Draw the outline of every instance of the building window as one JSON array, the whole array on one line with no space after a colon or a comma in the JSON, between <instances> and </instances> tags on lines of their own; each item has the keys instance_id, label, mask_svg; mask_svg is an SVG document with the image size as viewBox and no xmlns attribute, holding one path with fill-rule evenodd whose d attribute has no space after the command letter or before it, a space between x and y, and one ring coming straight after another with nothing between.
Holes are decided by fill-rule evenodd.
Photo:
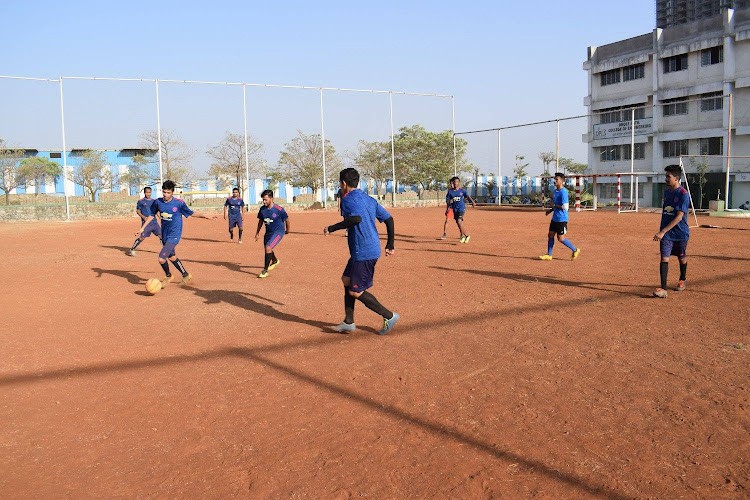
<instances>
[{"instance_id":1,"label":"building window","mask_svg":"<svg viewBox=\"0 0 750 500\"><path fill-rule=\"evenodd\" d=\"M663 142L663 158L676 157L688 154L688 140L678 140L674 141L667 141Z\"/></svg>"},{"instance_id":2,"label":"building window","mask_svg":"<svg viewBox=\"0 0 750 500\"><path fill-rule=\"evenodd\" d=\"M635 143L634 146L634 160L640 160L645 159L645 143ZM630 143L622 146L622 160L630 160L631 147Z\"/></svg>"},{"instance_id":3,"label":"building window","mask_svg":"<svg viewBox=\"0 0 750 500\"><path fill-rule=\"evenodd\" d=\"M723 137L712 137L710 138L703 138L699 139L699 150L701 155L723 155Z\"/></svg>"},{"instance_id":4,"label":"building window","mask_svg":"<svg viewBox=\"0 0 750 500\"><path fill-rule=\"evenodd\" d=\"M628 81L645 78L645 63L638 64L629 66L623 68L623 81Z\"/></svg>"},{"instance_id":5,"label":"building window","mask_svg":"<svg viewBox=\"0 0 750 500\"><path fill-rule=\"evenodd\" d=\"M635 120L645 119L645 106L641 106L636 108L624 107L607 108L599 111L599 123L605 124L608 123L614 123L626 121L630 121L632 117L632 109L635 109Z\"/></svg>"},{"instance_id":6,"label":"building window","mask_svg":"<svg viewBox=\"0 0 750 500\"><path fill-rule=\"evenodd\" d=\"M663 100L663 116L683 115L688 113L688 105L687 98L678 98L674 99Z\"/></svg>"},{"instance_id":7,"label":"building window","mask_svg":"<svg viewBox=\"0 0 750 500\"><path fill-rule=\"evenodd\" d=\"M609 146L600 148L600 161L604 162L605 161L617 161L621 159L620 146Z\"/></svg>"},{"instance_id":8,"label":"building window","mask_svg":"<svg viewBox=\"0 0 750 500\"><path fill-rule=\"evenodd\" d=\"M600 73L601 82L601 86L611 85L612 84L618 83L621 81L620 68L611 70Z\"/></svg>"},{"instance_id":9,"label":"building window","mask_svg":"<svg viewBox=\"0 0 750 500\"><path fill-rule=\"evenodd\" d=\"M50 154L50 158L56 158L58 159L62 157L61 153L51 152Z\"/></svg>"},{"instance_id":10,"label":"building window","mask_svg":"<svg viewBox=\"0 0 750 500\"><path fill-rule=\"evenodd\" d=\"M687 54L683 54L675 56L666 58L663 59L663 68L664 73L667 73L685 70L688 68L688 59Z\"/></svg>"},{"instance_id":11,"label":"building window","mask_svg":"<svg viewBox=\"0 0 750 500\"><path fill-rule=\"evenodd\" d=\"M609 108L611 109L602 110L600 113L600 123L604 124L609 123L615 123L621 121L621 115L620 108Z\"/></svg>"},{"instance_id":12,"label":"building window","mask_svg":"<svg viewBox=\"0 0 750 500\"><path fill-rule=\"evenodd\" d=\"M713 47L714 48L705 49L701 51L701 66L707 66L722 63L723 61L723 46Z\"/></svg>"},{"instance_id":13,"label":"building window","mask_svg":"<svg viewBox=\"0 0 750 500\"><path fill-rule=\"evenodd\" d=\"M702 112L707 111L719 110L723 109L723 92L714 92L714 93L701 94L700 109Z\"/></svg>"}]
</instances>

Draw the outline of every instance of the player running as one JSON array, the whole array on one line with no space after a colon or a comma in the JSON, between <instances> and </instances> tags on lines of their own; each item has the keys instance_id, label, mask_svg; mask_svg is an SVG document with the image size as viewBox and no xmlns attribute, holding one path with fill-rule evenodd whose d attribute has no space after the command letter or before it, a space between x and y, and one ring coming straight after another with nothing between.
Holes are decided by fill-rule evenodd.
<instances>
[{"instance_id":1,"label":"player running","mask_svg":"<svg viewBox=\"0 0 750 500\"><path fill-rule=\"evenodd\" d=\"M181 239L183 222L182 217L193 217L211 220L215 220L216 216L208 216L194 212L189 208L183 200L173 197L175 182L166 179L162 185L162 191L163 197L153 200L151 204L151 212L159 216L162 223L162 241L163 247L158 256L159 262L166 275L161 281L163 286L172 281L172 276L169 268L168 261L181 273L183 285L189 283L192 279L192 275L188 273L184 266L176 255L175 250ZM136 233L136 237L141 237L145 229L155 216L150 214L145 220L140 230Z\"/></svg>"},{"instance_id":2,"label":"player running","mask_svg":"<svg viewBox=\"0 0 750 500\"><path fill-rule=\"evenodd\" d=\"M243 224L243 218L242 211L245 206L244 200L240 196L239 188L233 188L231 197L227 198L224 205L224 220L227 220L227 215L229 215L228 219L230 240L233 240L234 236L234 227L238 227L238 243L242 244Z\"/></svg>"},{"instance_id":3,"label":"player running","mask_svg":"<svg viewBox=\"0 0 750 500\"><path fill-rule=\"evenodd\" d=\"M257 216L259 220L255 236L257 242L260 231L265 223L266 228L264 239L264 268L258 276L258 278L264 278L268 277L268 272L276 267L281 262L275 255L274 249L281 241L285 234L288 234L290 230L290 225L287 213L284 208L274 203L273 191L269 190L265 190L261 193L262 203Z\"/></svg>"},{"instance_id":4,"label":"player running","mask_svg":"<svg viewBox=\"0 0 750 500\"><path fill-rule=\"evenodd\" d=\"M450 188L446 194L446 218L450 210L452 210L454 219L460 231L460 243L468 243L470 239L470 235L466 232L464 224L464 216L466 208L465 199L469 200L473 207L477 207L475 201L471 198L466 190L460 187L460 179L455 176L450 179ZM445 223L443 236L445 237Z\"/></svg>"},{"instance_id":5,"label":"player running","mask_svg":"<svg viewBox=\"0 0 750 500\"><path fill-rule=\"evenodd\" d=\"M553 260L552 253L556 234L558 240L572 251L571 259L574 260L579 256L581 250L574 245L566 238L568 221L569 197L568 190L564 187L565 177L564 173L556 172L554 175L555 190L553 194L553 208L547 209L545 213L547 215L553 212L552 219L549 226L548 235L548 246L547 253L538 257L542 260Z\"/></svg>"},{"instance_id":6,"label":"player running","mask_svg":"<svg viewBox=\"0 0 750 500\"><path fill-rule=\"evenodd\" d=\"M670 165L665 168L665 179L666 187L663 198L663 208L659 232L652 239L660 242L660 274L661 286L654 291L653 296L660 298L667 298L667 280L670 255L677 256L680 267L680 276L675 291L683 291L686 286L686 272L687 268L686 249L690 234L687 218L687 213L690 206L690 198L687 191L680 185L681 169L680 165Z\"/></svg>"},{"instance_id":7,"label":"player running","mask_svg":"<svg viewBox=\"0 0 750 500\"><path fill-rule=\"evenodd\" d=\"M383 336L392 329L400 318L399 314L387 309L367 290L373 286L375 266L381 254L379 235L375 224L376 220L386 225L388 238L385 247L386 257L394 253L394 240L395 232L393 218L378 202L358 188L360 176L355 168L346 168L340 172L340 185L342 192L341 212L344 217L343 221L323 229L324 236L341 229L348 229L348 243L350 256L342 276L345 293L344 297L345 315L344 321L333 328L338 332L347 333L355 330L354 315L355 300L358 300L371 310L383 318L383 327L378 333Z\"/></svg>"},{"instance_id":8,"label":"player running","mask_svg":"<svg viewBox=\"0 0 750 500\"><path fill-rule=\"evenodd\" d=\"M136 212L140 218L143 225L147 217L154 215L151 210L151 207L154 200L151 197L152 191L152 187L145 187L143 191L145 196L136 203ZM130 249L128 250L127 255L132 256L136 256L136 249L142 242L146 238L153 234L161 238L161 227L155 217L145 228L142 232L141 236L137 237Z\"/></svg>"}]
</instances>

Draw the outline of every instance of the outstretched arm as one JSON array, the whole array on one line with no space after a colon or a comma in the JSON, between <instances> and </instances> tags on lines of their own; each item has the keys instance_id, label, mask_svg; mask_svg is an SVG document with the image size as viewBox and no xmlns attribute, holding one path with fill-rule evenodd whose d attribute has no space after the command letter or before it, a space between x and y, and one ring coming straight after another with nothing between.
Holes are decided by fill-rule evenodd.
<instances>
[{"instance_id":1,"label":"outstretched arm","mask_svg":"<svg viewBox=\"0 0 750 500\"><path fill-rule=\"evenodd\" d=\"M361 221L361 216L351 216L344 218L344 220L338 223L324 228L323 232L327 235L328 234L336 231L342 229L348 229L360 223Z\"/></svg>"}]
</instances>

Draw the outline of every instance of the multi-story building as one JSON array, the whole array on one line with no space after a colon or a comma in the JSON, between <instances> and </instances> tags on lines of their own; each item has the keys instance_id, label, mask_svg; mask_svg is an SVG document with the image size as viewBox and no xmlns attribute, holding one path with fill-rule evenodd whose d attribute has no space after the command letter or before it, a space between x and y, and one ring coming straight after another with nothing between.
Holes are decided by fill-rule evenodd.
<instances>
[{"instance_id":1,"label":"multi-story building","mask_svg":"<svg viewBox=\"0 0 750 500\"><path fill-rule=\"evenodd\" d=\"M750 2L723 0L657 0L657 27L653 32L598 47L590 46L584 68L588 73L588 94L584 101L590 113L588 128L583 141L588 143L588 161L593 174L606 174L621 172L653 172L659 175L639 177L639 200L642 205L659 206L663 187L662 173L665 166L678 163L681 155L715 155L750 156ZM683 161L688 176L695 206L707 207L709 199L725 198L726 158L690 158ZM735 208L750 198L750 161L737 158L730 161L730 191L729 206ZM616 178L598 177L597 194L601 201L616 198ZM706 183L701 187L695 175L702 162L707 165ZM624 176L621 180L626 184L630 177ZM633 120L636 128L630 131Z\"/></svg>"}]
</instances>

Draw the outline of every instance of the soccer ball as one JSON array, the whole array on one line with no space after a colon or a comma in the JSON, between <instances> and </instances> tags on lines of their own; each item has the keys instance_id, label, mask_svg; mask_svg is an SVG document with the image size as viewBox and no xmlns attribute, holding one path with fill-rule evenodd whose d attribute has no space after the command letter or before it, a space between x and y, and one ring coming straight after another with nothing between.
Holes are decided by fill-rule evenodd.
<instances>
[{"instance_id":1,"label":"soccer ball","mask_svg":"<svg viewBox=\"0 0 750 500\"><path fill-rule=\"evenodd\" d=\"M146 290L149 294L154 295L162 289L162 285L159 279L154 278L150 278L146 283Z\"/></svg>"}]
</instances>

